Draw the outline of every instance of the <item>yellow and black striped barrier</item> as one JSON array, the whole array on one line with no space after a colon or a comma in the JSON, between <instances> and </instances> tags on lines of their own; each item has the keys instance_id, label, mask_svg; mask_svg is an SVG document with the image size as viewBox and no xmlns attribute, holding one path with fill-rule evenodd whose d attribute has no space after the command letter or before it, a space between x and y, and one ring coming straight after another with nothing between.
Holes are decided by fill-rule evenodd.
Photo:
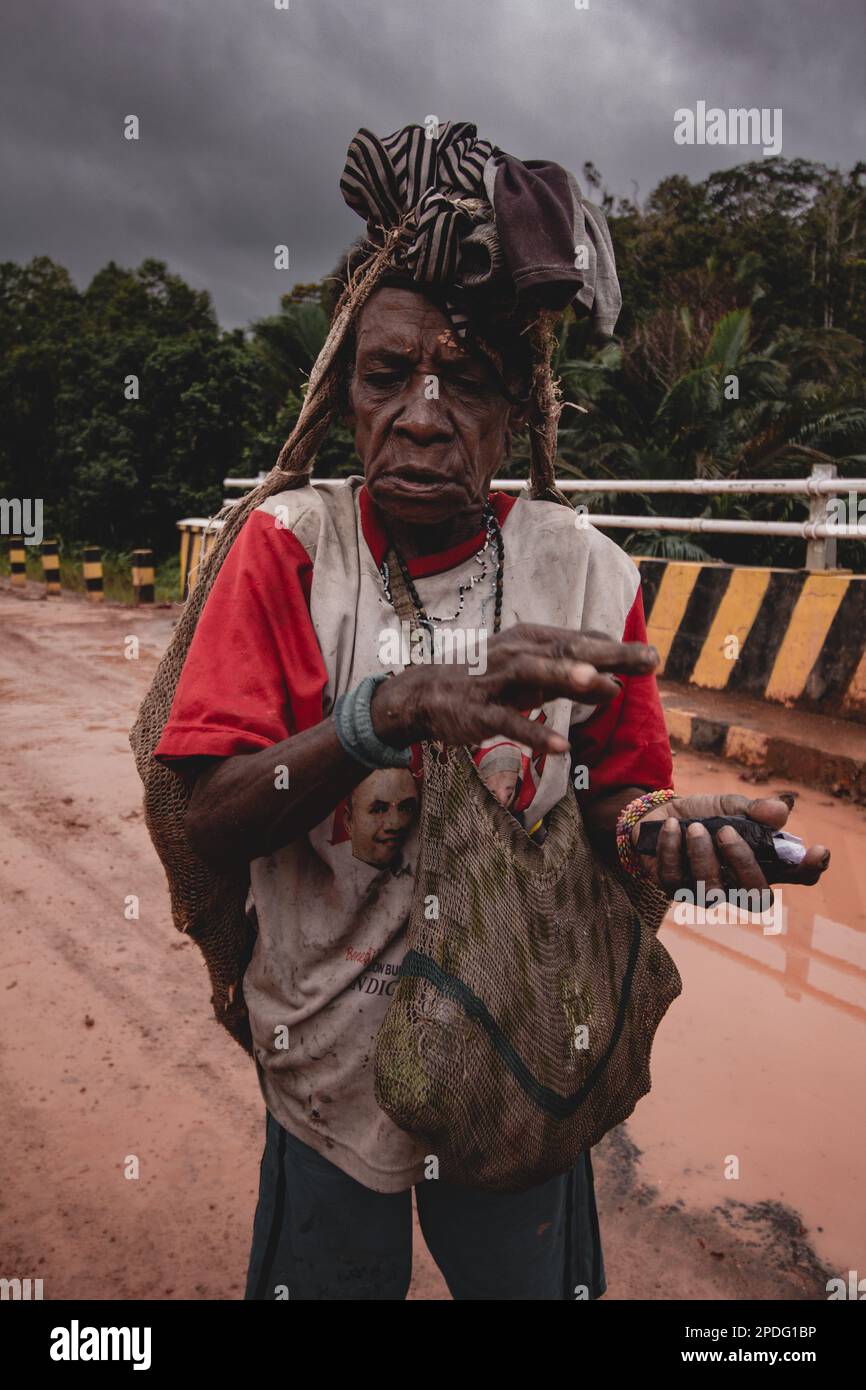
<instances>
[{"instance_id":1,"label":"yellow and black striped barrier","mask_svg":"<svg viewBox=\"0 0 866 1390\"><path fill-rule=\"evenodd\" d=\"M26 553L24 540L20 537L9 539L9 557L11 582L14 587L26 586Z\"/></svg>"},{"instance_id":2,"label":"yellow and black striped barrier","mask_svg":"<svg viewBox=\"0 0 866 1390\"><path fill-rule=\"evenodd\" d=\"M83 574L87 596L90 600L99 602L104 600L104 590L103 567L100 547L86 547L83 552Z\"/></svg>"},{"instance_id":3,"label":"yellow and black striped barrier","mask_svg":"<svg viewBox=\"0 0 866 1390\"><path fill-rule=\"evenodd\" d=\"M189 518L176 523L180 534L180 569L179 588L181 600L185 600L194 588L199 568L212 544L222 524L201 518Z\"/></svg>"},{"instance_id":4,"label":"yellow and black striped barrier","mask_svg":"<svg viewBox=\"0 0 866 1390\"><path fill-rule=\"evenodd\" d=\"M866 577L848 574L729 566L715 563L677 562L647 558L638 560L649 641L658 649L661 659L658 676L712 690L738 692L785 705L794 705L855 720L866 720Z\"/></svg>"},{"instance_id":5,"label":"yellow and black striped barrier","mask_svg":"<svg viewBox=\"0 0 866 1390\"><path fill-rule=\"evenodd\" d=\"M51 596L59 596L61 592L60 562L58 542L54 540L42 542L40 546L43 570L46 587L46 595Z\"/></svg>"},{"instance_id":6,"label":"yellow and black striped barrier","mask_svg":"<svg viewBox=\"0 0 866 1390\"><path fill-rule=\"evenodd\" d=\"M152 549L137 549L132 552L132 578L134 601L138 604L153 603L155 598L155 576Z\"/></svg>"}]
</instances>

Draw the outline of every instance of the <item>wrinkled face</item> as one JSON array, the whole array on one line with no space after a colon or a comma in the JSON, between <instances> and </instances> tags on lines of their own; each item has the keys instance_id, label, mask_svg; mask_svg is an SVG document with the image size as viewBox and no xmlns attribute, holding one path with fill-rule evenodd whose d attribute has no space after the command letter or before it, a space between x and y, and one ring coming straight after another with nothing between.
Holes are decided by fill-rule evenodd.
<instances>
[{"instance_id":1,"label":"wrinkled face","mask_svg":"<svg viewBox=\"0 0 866 1390\"><path fill-rule=\"evenodd\" d=\"M502 394L487 362L463 350L445 314L422 294L390 285L375 292L362 310L357 326L355 367L349 395L350 418L371 499L387 515L415 524L436 524L483 507L491 478L510 449L510 430L517 413Z\"/></svg>"}]
</instances>

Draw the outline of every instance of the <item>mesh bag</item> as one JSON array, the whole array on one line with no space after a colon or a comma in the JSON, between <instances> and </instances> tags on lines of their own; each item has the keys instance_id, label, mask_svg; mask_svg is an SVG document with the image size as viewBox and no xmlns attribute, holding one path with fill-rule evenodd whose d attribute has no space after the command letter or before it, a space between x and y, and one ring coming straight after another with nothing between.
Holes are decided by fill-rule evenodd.
<instances>
[{"instance_id":1,"label":"mesh bag","mask_svg":"<svg viewBox=\"0 0 866 1390\"><path fill-rule=\"evenodd\" d=\"M376 1043L376 1092L378 1103L399 1127L423 1137L447 1181L498 1191L518 1191L571 1168L579 1155L626 1118L650 1087L650 1051L657 1026L682 987L677 968L656 934L668 903L661 891L608 869L592 852L572 790L550 812L544 844L537 844L485 787L467 750L425 747L420 849L414 899L400 977Z\"/></svg>"},{"instance_id":2,"label":"mesh bag","mask_svg":"<svg viewBox=\"0 0 866 1390\"><path fill-rule=\"evenodd\" d=\"M377 1102L397 1126L422 1138L439 1160L441 1177L459 1184L496 1191L519 1191L571 1168L580 1154L627 1117L650 1087L649 1055L657 1026L682 987L675 964L656 936L669 901L656 886L607 867L591 848L572 789L548 814L544 843L536 843L485 786L467 749L425 744L418 868L401 975L376 1042L375 1077ZM413 623L414 614L396 565L391 565L392 591L398 614Z\"/></svg>"}]
</instances>

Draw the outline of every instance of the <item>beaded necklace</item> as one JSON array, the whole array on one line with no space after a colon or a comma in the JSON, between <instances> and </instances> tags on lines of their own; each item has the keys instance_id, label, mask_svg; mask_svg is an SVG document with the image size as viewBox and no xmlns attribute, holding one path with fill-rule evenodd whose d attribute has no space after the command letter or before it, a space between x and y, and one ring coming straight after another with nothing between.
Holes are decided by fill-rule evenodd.
<instances>
[{"instance_id":1,"label":"beaded necklace","mask_svg":"<svg viewBox=\"0 0 866 1390\"><path fill-rule=\"evenodd\" d=\"M459 617L464 607L466 593L485 578L488 572L484 557L495 539L496 547L494 633L499 632L501 623L504 559L504 543L497 516L488 502L484 507L485 541L472 558L480 567L480 573L471 575L468 580L458 585L458 607L456 613L448 617L430 615L422 602L402 555L395 546L391 546L402 576L420 623L432 633L434 623L453 622ZM393 605L390 584L390 575L387 561L383 560L380 569L385 599Z\"/></svg>"}]
</instances>

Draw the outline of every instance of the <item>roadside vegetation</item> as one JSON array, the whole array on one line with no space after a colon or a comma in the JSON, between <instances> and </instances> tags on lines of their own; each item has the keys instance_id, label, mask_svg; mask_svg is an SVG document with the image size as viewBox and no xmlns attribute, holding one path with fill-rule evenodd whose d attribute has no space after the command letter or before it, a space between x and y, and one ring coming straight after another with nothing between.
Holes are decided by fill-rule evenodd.
<instances>
[{"instance_id":1,"label":"roadside vegetation","mask_svg":"<svg viewBox=\"0 0 866 1390\"><path fill-rule=\"evenodd\" d=\"M586 324L569 315L563 323L557 363L563 394L559 470L562 478L635 479L633 493L575 496L592 511L799 520L809 515L805 499L644 495L642 479L806 477L815 462L835 462L841 476L863 475L866 462L866 163L844 173L809 161L774 158L741 165L694 184L680 175L666 179L644 200L612 198L592 164L583 169L586 192L609 216L625 303L614 340L591 343ZM44 498L46 538L60 539L64 585L80 588L79 550L87 543L105 548L107 595L125 593L131 549L150 546L157 553L159 598L177 593L177 519L214 514L223 501L223 478L269 470L300 409L303 384L327 333L328 283L294 286L270 315L243 329L221 330L208 293L191 288L159 261L149 260L133 271L110 262L80 291L62 266L39 256L26 265L0 264L0 496ZM803 542L753 538L617 530L614 537L634 553L800 567ZM319 454L320 475L344 475L360 469L347 430L336 428ZM866 544L842 543L838 564L866 571ZM526 472L525 441L512 459L512 475Z\"/></svg>"}]
</instances>

